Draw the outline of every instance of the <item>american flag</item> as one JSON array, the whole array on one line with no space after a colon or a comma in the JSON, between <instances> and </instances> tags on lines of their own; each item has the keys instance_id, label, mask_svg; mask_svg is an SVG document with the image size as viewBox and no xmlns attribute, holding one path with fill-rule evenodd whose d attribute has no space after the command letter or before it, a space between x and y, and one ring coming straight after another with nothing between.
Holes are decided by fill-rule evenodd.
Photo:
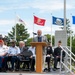
<instances>
[{"instance_id":1,"label":"american flag","mask_svg":"<svg viewBox=\"0 0 75 75\"><path fill-rule=\"evenodd\" d=\"M18 16L17 15L18 22L19 22L24 25L26 25L26 23Z\"/></svg>"}]
</instances>

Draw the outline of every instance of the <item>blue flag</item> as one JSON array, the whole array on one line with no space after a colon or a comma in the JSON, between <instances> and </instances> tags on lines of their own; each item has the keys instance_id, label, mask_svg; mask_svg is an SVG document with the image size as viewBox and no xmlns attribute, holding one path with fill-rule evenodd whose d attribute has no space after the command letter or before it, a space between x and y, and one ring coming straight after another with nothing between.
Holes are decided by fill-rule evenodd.
<instances>
[{"instance_id":1,"label":"blue flag","mask_svg":"<svg viewBox=\"0 0 75 75\"><path fill-rule=\"evenodd\" d=\"M75 23L75 16L72 16L73 22L74 25Z\"/></svg>"},{"instance_id":2,"label":"blue flag","mask_svg":"<svg viewBox=\"0 0 75 75\"><path fill-rule=\"evenodd\" d=\"M60 18L52 16L53 24L55 25L64 26L64 19L62 18Z\"/></svg>"}]
</instances>

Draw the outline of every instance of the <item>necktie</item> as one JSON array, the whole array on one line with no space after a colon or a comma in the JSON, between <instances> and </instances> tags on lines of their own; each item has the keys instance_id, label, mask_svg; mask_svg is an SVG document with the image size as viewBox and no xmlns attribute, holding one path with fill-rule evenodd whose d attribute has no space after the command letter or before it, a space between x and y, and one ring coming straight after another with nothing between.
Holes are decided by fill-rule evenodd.
<instances>
[{"instance_id":1,"label":"necktie","mask_svg":"<svg viewBox=\"0 0 75 75\"><path fill-rule=\"evenodd\" d=\"M38 42L42 42L42 37L38 37Z\"/></svg>"}]
</instances>

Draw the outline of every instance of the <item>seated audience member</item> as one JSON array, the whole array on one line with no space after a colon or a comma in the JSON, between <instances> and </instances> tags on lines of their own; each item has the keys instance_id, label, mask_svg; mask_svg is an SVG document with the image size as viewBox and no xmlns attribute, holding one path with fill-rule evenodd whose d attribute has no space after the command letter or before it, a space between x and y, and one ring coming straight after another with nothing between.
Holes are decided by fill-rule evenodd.
<instances>
[{"instance_id":1,"label":"seated audience member","mask_svg":"<svg viewBox=\"0 0 75 75\"><path fill-rule=\"evenodd\" d=\"M31 58L29 59L32 61L31 70L34 71L35 71L35 66L34 68L35 64L35 55L36 57L35 52L35 48L36 47L33 46L29 47L29 49L33 54Z\"/></svg>"},{"instance_id":2,"label":"seated audience member","mask_svg":"<svg viewBox=\"0 0 75 75\"><path fill-rule=\"evenodd\" d=\"M3 71L4 67L4 58L7 54L8 48L6 45L5 46L3 40L0 40L0 71Z\"/></svg>"},{"instance_id":3,"label":"seated audience member","mask_svg":"<svg viewBox=\"0 0 75 75\"><path fill-rule=\"evenodd\" d=\"M7 71L8 67L7 62L10 61L11 63L11 67L12 65L11 69L13 72L14 68L14 64L17 60L18 61L17 55L20 53L20 49L16 46L16 41L14 40L11 41L11 46L9 48L8 53L4 60L5 60L5 67Z\"/></svg>"},{"instance_id":4,"label":"seated audience member","mask_svg":"<svg viewBox=\"0 0 75 75\"><path fill-rule=\"evenodd\" d=\"M61 44L61 41L58 41L58 48L57 46L54 50L54 70L53 68L54 71L59 68L57 68L57 63L60 62L61 52L61 50L63 50ZM65 52L63 51L62 56L62 61L63 61L65 56Z\"/></svg>"},{"instance_id":5,"label":"seated audience member","mask_svg":"<svg viewBox=\"0 0 75 75\"><path fill-rule=\"evenodd\" d=\"M51 43L52 42L48 43L48 45L46 49L46 60L45 60L47 63L48 67L48 71L50 71L50 61L53 54L52 45L51 47Z\"/></svg>"},{"instance_id":6,"label":"seated audience member","mask_svg":"<svg viewBox=\"0 0 75 75\"><path fill-rule=\"evenodd\" d=\"M33 57L37 56L35 54L35 47L34 46L30 46L28 50L29 50L33 53Z\"/></svg>"},{"instance_id":7,"label":"seated audience member","mask_svg":"<svg viewBox=\"0 0 75 75\"><path fill-rule=\"evenodd\" d=\"M25 42L24 41L20 41L19 44L19 48L21 53L22 52L24 45L25 47Z\"/></svg>"},{"instance_id":8,"label":"seated audience member","mask_svg":"<svg viewBox=\"0 0 75 75\"><path fill-rule=\"evenodd\" d=\"M24 45L23 50L18 56L19 59L18 64L20 64L20 61L23 60L29 60L31 62L28 63L26 63L29 70L29 63L30 63L31 69L33 72L32 65L33 67L32 63L34 62L32 58L33 54L30 50L29 51L27 46L25 46ZM18 66L18 70L20 67L21 66ZM25 64L24 63L24 65L25 65Z\"/></svg>"}]
</instances>

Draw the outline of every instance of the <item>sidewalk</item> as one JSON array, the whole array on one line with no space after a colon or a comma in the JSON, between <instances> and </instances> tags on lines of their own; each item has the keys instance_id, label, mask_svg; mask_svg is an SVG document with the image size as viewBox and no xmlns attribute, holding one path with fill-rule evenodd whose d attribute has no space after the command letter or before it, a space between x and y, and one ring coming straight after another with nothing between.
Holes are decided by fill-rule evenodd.
<instances>
[{"instance_id":1,"label":"sidewalk","mask_svg":"<svg viewBox=\"0 0 75 75\"><path fill-rule=\"evenodd\" d=\"M52 75L60 75L58 74L52 74L48 73L44 74L34 73L30 74L32 73L0 73L0 75L49 75L47 74Z\"/></svg>"}]
</instances>

